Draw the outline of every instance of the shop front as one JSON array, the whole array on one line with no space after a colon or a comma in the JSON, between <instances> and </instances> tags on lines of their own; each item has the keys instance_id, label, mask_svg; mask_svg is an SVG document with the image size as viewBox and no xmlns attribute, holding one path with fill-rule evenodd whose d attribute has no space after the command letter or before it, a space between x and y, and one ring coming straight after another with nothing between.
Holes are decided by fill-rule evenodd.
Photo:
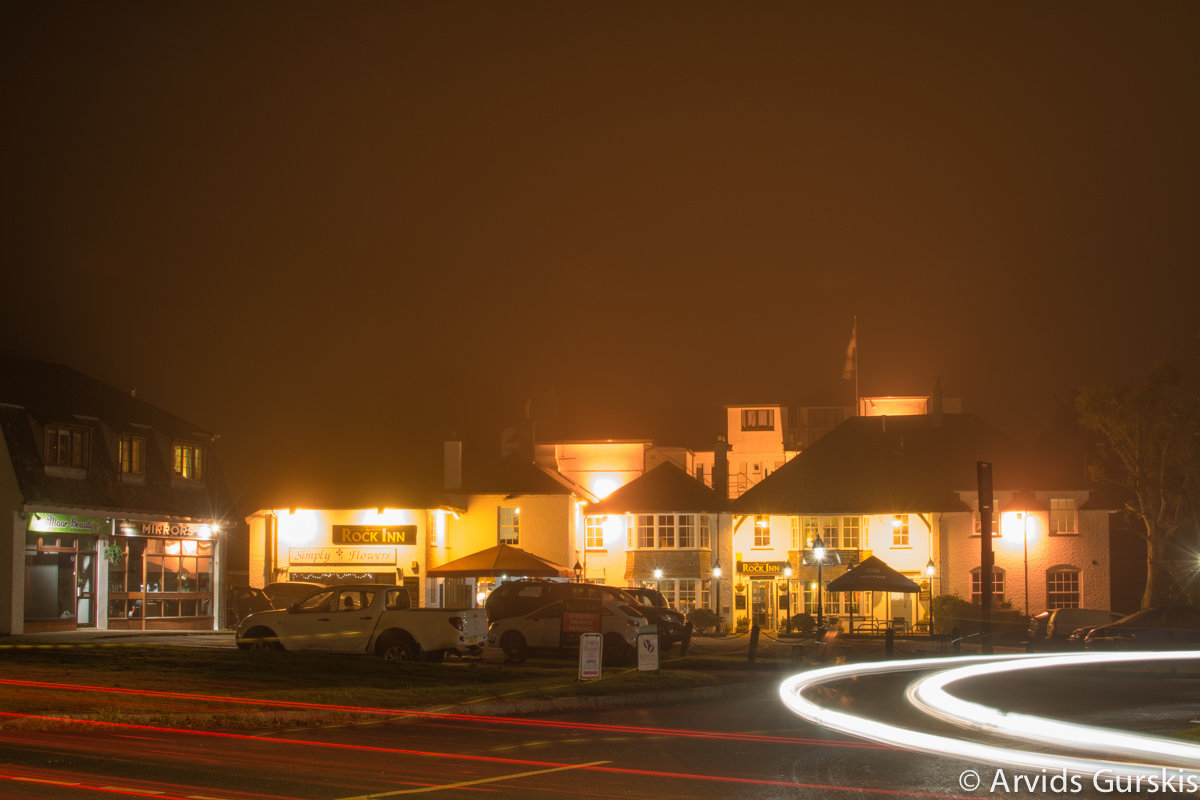
<instances>
[{"instance_id":1,"label":"shop front","mask_svg":"<svg viewBox=\"0 0 1200 800\"><path fill-rule=\"evenodd\" d=\"M24 631L29 632L72 630L81 627L95 627L97 623L97 554L100 537L108 533L111 527L111 520L103 517L51 512L30 512L26 517L24 584Z\"/></svg>"},{"instance_id":2,"label":"shop front","mask_svg":"<svg viewBox=\"0 0 1200 800\"><path fill-rule=\"evenodd\" d=\"M748 618L750 624L765 630L775 630L786 625L790 595L785 577L786 561L740 561L736 563L737 576L735 604L740 618Z\"/></svg>"},{"instance_id":3,"label":"shop front","mask_svg":"<svg viewBox=\"0 0 1200 800\"><path fill-rule=\"evenodd\" d=\"M163 629L212 630L218 617L216 605L220 550L220 531L211 525L167 520L120 520L102 555L107 565L107 628L113 629L159 630Z\"/></svg>"}]
</instances>

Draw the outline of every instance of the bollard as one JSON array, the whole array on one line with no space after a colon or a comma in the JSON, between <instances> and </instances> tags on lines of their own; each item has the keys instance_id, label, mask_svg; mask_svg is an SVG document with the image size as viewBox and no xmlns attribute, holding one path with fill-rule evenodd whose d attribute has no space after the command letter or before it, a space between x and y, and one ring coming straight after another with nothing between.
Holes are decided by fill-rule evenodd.
<instances>
[{"instance_id":1,"label":"bollard","mask_svg":"<svg viewBox=\"0 0 1200 800\"><path fill-rule=\"evenodd\" d=\"M892 627L888 627L885 632L885 658L892 658L894 651L894 630Z\"/></svg>"},{"instance_id":2,"label":"bollard","mask_svg":"<svg viewBox=\"0 0 1200 800\"><path fill-rule=\"evenodd\" d=\"M756 651L758 643L760 629L758 625L754 624L751 629L748 656L748 663L752 665L755 664L756 656Z\"/></svg>"},{"instance_id":3,"label":"bollard","mask_svg":"<svg viewBox=\"0 0 1200 800\"><path fill-rule=\"evenodd\" d=\"M690 620L685 623L683 635L680 644L680 658L686 657L690 645L690 641L693 629L693 624Z\"/></svg>"},{"instance_id":4,"label":"bollard","mask_svg":"<svg viewBox=\"0 0 1200 800\"><path fill-rule=\"evenodd\" d=\"M961 633L959 628L955 625L950 632L952 651L955 655L961 653Z\"/></svg>"}]
</instances>

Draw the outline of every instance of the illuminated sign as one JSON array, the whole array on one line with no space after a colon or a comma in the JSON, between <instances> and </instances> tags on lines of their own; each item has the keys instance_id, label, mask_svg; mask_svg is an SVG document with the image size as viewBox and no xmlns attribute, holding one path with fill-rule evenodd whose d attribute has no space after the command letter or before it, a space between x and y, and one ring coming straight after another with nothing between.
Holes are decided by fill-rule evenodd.
<instances>
[{"instance_id":1,"label":"illuminated sign","mask_svg":"<svg viewBox=\"0 0 1200 800\"><path fill-rule=\"evenodd\" d=\"M176 522L148 522L122 521L119 526L121 533L128 535L158 537L207 538L212 537L213 531L212 526L207 524L195 524Z\"/></svg>"},{"instance_id":2,"label":"illuminated sign","mask_svg":"<svg viewBox=\"0 0 1200 800\"><path fill-rule=\"evenodd\" d=\"M313 547L311 548L289 548L289 558L291 565L348 564L395 565L397 561L396 548L346 547Z\"/></svg>"},{"instance_id":3,"label":"illuminated sign","mask_svg":"<svg viewBox=\"0 0 1200 800\"><path fill-rule=\"evenodd\" d=\"M371 526L333 525L333 543L338 544L381 545L415 545L417 541L417 525L389 526L385 527Z\"/></svg>"},{"instance_id":4,"label":"illuminated sign","mask_svg":"<svg viewBox=\"0 0 1200 800\"><path fill-rule=\"evenodd\" d=\"M108 532L109 524L105 518L40 512L35 512L28 516L28 532L47 533L88 534L96 535Z\"/></svg>"},{"instance_id":5,"label":"illuminated sign","mask_svg":"<svg viewBox=\"0 0 1200 800\"><path fill-rule=\"evenodd\" d=\"M784 561L737 561L737 571L742 574L747 575L768 575L773 576L782 575L784 568L788 566L788 562Z\"/></svg>"}]
</instances>

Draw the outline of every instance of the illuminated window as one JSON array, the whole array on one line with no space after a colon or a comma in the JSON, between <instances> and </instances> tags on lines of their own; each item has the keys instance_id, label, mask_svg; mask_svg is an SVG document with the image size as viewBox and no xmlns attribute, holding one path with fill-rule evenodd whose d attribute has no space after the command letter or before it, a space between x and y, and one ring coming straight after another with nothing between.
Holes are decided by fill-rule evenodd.
<instances>
[{"instance_id":1,"label":"illuminated window","mask_svg":"<svg viewBox=\"0 0 1200 800\"><path fill-rule=\"evenodd\" d=\"M604 538L604 524L607 518L602 516L592 515L585 518L585 547L589 549L601 549L605 547Z\"/></svg>"},{"instance_id":2,"label":"illuminated window","mask_svg":"<svg viewBox=\"0 0 1200 800\"><path fill-rule=\"evenodd\" d=\"M1062 608L1074 608L1079 607L1080 599L1080 579L1079 570L1073 567L1057 567L1047 571L1047 610Z\"/></svg>"},{"instance_id":3,"label":"illuminated window","mask_svg":"<svg viewBox=\"0 0 1200 800\"><path fill-rule=\"evenodd\" d=\"M45 463L48 465L81 468L85 467L87 462L89 438L87 430L64 426L52 425L46 427L46 450Z\"/></svg>"},{"instance_id":4,"label":"illuminated window","mask_svg":"<svg viewBox=\"0 0 1200 800\"><path fill-rule=\"evenodd\" d=\"M757 515L754 519L754 535L753 546L757 548L765 548L771 546L771 534L770 525L768 517L761 515Z\"/></svg>"},{"instance_id":5,"label":"illuminated window","mask_svg":"<svg viewBox=\"0 0 1200 800\"><path fill-rule=\"evenodd\" d=\"M205 469L204 446L188 443L174 443L173 474L175 478L198 481L204 479Z\"/></svg>"},{"instance_id":6,"label":"illuminated window","mask_svg":"<svg viewBox=\"0 0 1200 800\"><path fill-rule=\"evenodd\" d=\"M658 547L663 548L675 548L675 516L670 514L658 515Z\"/></svg>"},{"instance_id":7,"label":"illuminated window","mask_svg":"<svg viewBox=\"0 0 1200 800\"><path fill-rule=\"evenodd\" d=\"M638 515L637 520L638 542L638 547L641 548L651 549L655 547L655 542L654 515Z\"/></svg>"},{"instance_id":8,"label":"illuminated window","mask_svg":"<svg viewBox=\"0 0 1200 800\"><path fill-rule=\"evenodd\" d=\"M1001 514L998 508L992 511L991 525L992 537L1000 537L1000 522ZM979 512L974 515L974 536L980 536L982 516Z\"/></svg>"},{"instance_id":9,"label":"illuminated window","mask_svg":"<svg viewBox=\"0 0 1200 800\"><path fill-rule=\"evenodd\" d=\"M827 549L838 549L841 547L840 540L840 519L837 517L820 517L821 527L821 537Z\"/></svg>"},{"instance_id":10,"label":"illuminated window","mask_svg":"<svg viewBox=\"0 0 1200 800\"><path fill-rule=\"evenodd\" d=\"M906 547L910 546L909 531L909 515L895 515L893 518L893 547Z\"/></svg>"},{"instance_id":11,"label":"illuminated window","mask_svg":"<svg viewBox=\"0 0 1200 800\"><path fill-rule=\"evenodd\" d=\"M1074 498L1050 498L1050 533L1057 535L1070 535L1076 533L1076 504Z\"/></svg>"},{"instance_id":12,"label":"illuminated window","mask_svg":"<svg viewBox=\"0 0 1200 800\"><path fill-rule=\"evenodd\" d=\"M519 508L508 508L500 507L498 511L498 544L519 545Z\"/></svg>"},{"instance_id":13,"label":"illuminated window","mask_svg":"<svg viewBox=\"0 0 1200 800\"><path fill-rule=\"evenodd\" d=\"M683 548L696 548L696 536L695 515L691 514L680 514L678 517L678 547Z\"/></svg>"},{"instance_id":14,"label":"illuminated window","mask_svg":"<svg viewBox=\"0 0 1200 800\"><path fill-rule=\"evenodd\" d=\"M145 439L142 437L122 434L119 441L119 469L122 474L129 475L144 475L144 461Z\"/></svg>"},{"instance_id":15,"label":"illuminated window","mask_svg":"<svg viewBox=\"0 0 1200 800\"><path fill-rule=\"evenodd\" d=\"M699 548L709 548L711 545L711 529L710 516L706 513L699 516L699 527L700 531Z\"/></svg>"},{"instance_id":16,"label":"illuminated window","mask_svg":"<svg viewBox=\"0 0 1200 800\"><path fill-rule=\"evenodd\" d=\"M744 431L770 431L774 430L774 409L745 409L741 411L741 429Z\"/></svg>"},{"instance_id":17,"label":"illuminated window","mask_svg":"<svg viewBox=\"0 0 1200 800\"><path fill-rule=\"evenodd\" d=\"M842 524L841 549L854 550L859 549L860 545L861 518L857 516L846 516L841 519Z\"/></svg>"},{"instance_id":18,"label":"illuminated window","mask_svg":"<svg viewBox=\"0 0 1200 800\"><path fill-rule=\"evenodd\" d=\"M992 595L993 605L1004 603L1005 587L1005 575L1004 570L993 566L992 573ZM981 603L981 568L976 567L971 573L971 603Z\"/></svg>"},{"instance_id":19,"label":"illuminated window","mask_svg":"<svg viewBox=\"0 0 1200 800\"><path fill-rule=\"evenodd\" d=\"M798 550L802 548L800 536L801 532L801 526L800 517L794 516L790 518L790 542L789 547L793 550Z\"/></svg>"}]
</instances>

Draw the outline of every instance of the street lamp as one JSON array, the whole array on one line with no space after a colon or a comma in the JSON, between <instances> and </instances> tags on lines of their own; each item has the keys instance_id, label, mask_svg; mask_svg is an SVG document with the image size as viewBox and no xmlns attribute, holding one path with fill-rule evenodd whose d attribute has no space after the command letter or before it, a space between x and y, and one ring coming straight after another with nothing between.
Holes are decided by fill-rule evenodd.
<instances>
[{"instance_id":1,"label":"street lamp","mask_svg":"<svg viewBox=\"0 0 1200 800\"><path fill-rule=\"evenodd\" d=\"M929 634L933 635L933 579L936 571L936 567L931 557L925 567L925 573L927 577L929 586Z\"/></svg>"},{"instance_id":2,"label":"street lamp","mask_svg":"<svg viewBox=\"0 0 1200 800\"><path fill-rule=\"evenodd\" d=\"M722 571L718 561L713 566L711 571L712 577L712 603L719 620L720 617L719 579L720 580Z\"/></svg>"},{"instance_id":3,"label":"street lamp","mask_svg":"<svg viewBox=\"0 0 1200 800\"><path fill-rule=\"evenodd\" d=\"M817 583L817 630L823 629L822 569L826 554L825 545L819 534L812 542L812 551L813 557L816 561L818 570Z\"/></svg>"},{"instance_id":4,"label":"street lamp","mask_svg":"<svg viewBox=\"0 0 1200 800\"><path fill-rule=\"evenodd\" d=\"M792 568L789 563L784 569L783 572L785 579L786 602L787 606L786 613L786 633L790 635L792 632L792 612L790 598L790 586L792 574Z\"/></svg>"},{"instance_id":5,"label":"street lamp","mask_svg":"<svg viewBox=\"0 0 1200 800\"><path fill-rule=\"evenodd\" d=\"M583 570L581 563L577 560L574 565L573 570L575 577L577 583L581 581L582 574Z\"/></svg>"}]
</instances>

